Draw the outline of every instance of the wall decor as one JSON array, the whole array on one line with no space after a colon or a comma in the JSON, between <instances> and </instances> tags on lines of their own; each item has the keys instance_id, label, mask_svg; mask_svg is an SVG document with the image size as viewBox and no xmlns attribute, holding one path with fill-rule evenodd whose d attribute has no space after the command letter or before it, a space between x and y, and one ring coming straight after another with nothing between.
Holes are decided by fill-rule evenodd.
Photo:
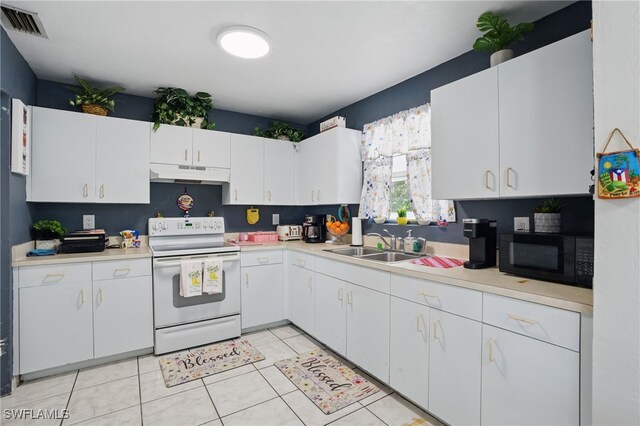
<instances>
[{"instance_id":1,"label":"wall decor","mask_svg":"<svg viewBox=\"0 0 640 426\"><path fill-rule=\"evenodd\" d=\"M640 151L633 146L619 129L615 128L611 133L604 147L602 152L596 154L598 161L598 197L607 199L616 198L631 198L640 197ZM605 151L616 133L620 135L626 144L631 149L622 151L608 152Z\"/></svg>"},{"instance_id":2,"label":"wall decor","mask_svg":"<svg viewBox=\"0 0 640 426\"><path fill-rule=\"evenodd\" d=\"M30 158L30 148L31 144L30 137L31 110L23 103L18 99L12 99L12 134L11 157L11 172L27 176L29 174Z\"/></svg>"}]
</instances>

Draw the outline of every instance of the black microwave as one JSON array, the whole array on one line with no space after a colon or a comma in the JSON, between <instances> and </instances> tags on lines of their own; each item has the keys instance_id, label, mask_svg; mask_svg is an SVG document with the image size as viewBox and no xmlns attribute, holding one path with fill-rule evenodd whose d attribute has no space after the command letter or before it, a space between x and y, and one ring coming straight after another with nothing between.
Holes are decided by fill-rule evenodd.
<instances>
[{"instance_id":1,"label":"black microwave","mask_svg":"<svg viewBox=\"0 0 640 426\"><path fill-rule=\"evenodd\" d=\"M508 233L500 235L499 270L506 273L542 280L552 281L592 288L592 284L594 261L594 240L592 236L569 235L564 234L526 233Z\"/></svg>"}]
</instances>

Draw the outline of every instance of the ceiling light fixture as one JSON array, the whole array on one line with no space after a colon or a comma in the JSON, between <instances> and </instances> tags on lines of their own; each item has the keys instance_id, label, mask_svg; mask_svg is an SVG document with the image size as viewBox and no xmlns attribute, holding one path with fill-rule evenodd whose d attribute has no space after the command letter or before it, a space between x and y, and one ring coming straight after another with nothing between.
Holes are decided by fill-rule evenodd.
<instances>
[{"instance_id":1,"label":"ceiling light fixture","mask_svg":"<svg viewBox=\"0 0 640 426\"><path fill-rule=\"evenodd\" d=\"M263 32L254 28L246 26L233 26L223 30L218 34L217 41L218 45L224 50L230 54L239 57L247 59L253 59L262 57L269 53L270 49L270 38Z\"/></svg>"}]
</instances>

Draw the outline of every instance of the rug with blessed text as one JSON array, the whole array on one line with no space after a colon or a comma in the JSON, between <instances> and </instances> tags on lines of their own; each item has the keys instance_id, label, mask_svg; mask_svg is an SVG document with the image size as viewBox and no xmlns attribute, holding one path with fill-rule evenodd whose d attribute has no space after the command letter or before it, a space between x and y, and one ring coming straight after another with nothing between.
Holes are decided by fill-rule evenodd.
<instances>
[{"instance_id":1,"label":"rug with blessed text","mask_svg":"<svg viewBox=\"0 0 640 426\"><path fill-rule=\"evenodd\" d=\"M218 343L202 348L163 357L159 361L166 387L172 387L184 383L265 359L266 358L245 339L237 339Z\"/></svg>"},{"instance_id":2,"label":"rug with blessed text","mask_svg":"<svg viewBox=\"0 0 640 426\"><path fill-rule=\"evenodd\" d=\"M371 395L381 390L365 378L343 364L325 351L315 350L288 359L276 362L275 366L279 369L313 402L326 414L330 414Z\"/></svg>"}]
</instances>

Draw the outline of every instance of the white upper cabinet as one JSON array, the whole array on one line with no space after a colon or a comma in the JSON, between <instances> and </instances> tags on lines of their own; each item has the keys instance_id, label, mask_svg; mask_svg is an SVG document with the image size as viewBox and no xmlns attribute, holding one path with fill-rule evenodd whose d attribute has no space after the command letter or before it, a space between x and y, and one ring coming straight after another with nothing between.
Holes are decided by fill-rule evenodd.
<instances>
[{"instance_id":1,"label":"white upper cabinet","mask_svg":"<svg viewBox=\"0 0 640 426\"><path fill-rule=\"evenodd\" d=\"M46 202L149 203L149 181L148 174L149 152L149 123L129 120L111 118L65 111L33 107L32 134L32 161L31 174L28 179L27 201Z\"/></svg>"},{"instance_id":2,"label":"white upper cabinet","mask_svg":"<svg viewBox=\"0 0 640 426\"><path fill-rule=\"evenodd\" d=\"M295 183L294 172L294 154L296 153L292 142L276 140L277 139L264 139L264 204L273 205L292 205L296 203Z\"/></svg>"},{"instance_id":3,"label":"white upper cabinet","mask_svg":"<svg viewBox=\"0 0 640 426\"><path fill-rule=\"evenodd\" d=\"M150 203L150 189L148 168L149 158L149 123L115 118L102 117L97 119L96 165L95 170L96 175L95 200L101 203Z\"/></svg>"},{"instance_id":4,"label":"white upper cabinet","mask_svg":"<svg viewBox=\"0 0 640 426\"><path fill-rule=\"evenodd\" d=\"M586 194L591 181L589 172L593 167L593 99L592 48L588 30L500 65L499 70L499 102L501 185L499 195L510 197Z\"/></svg>"},{"instance_id":5,"label":"white upper cabinet","mask_svg":"<svg viewBox=\"0 0 640 426\"><path fill-rule=\"evenodd\" d=\"M362 186L362 165L360 157L360 150L361 132L356 130L341 128L334 128L307 139L299 143L298 173L298 205L305 205L348 204L359 203Z\"/></svg>"},{"instance_id":6,"label":"white upper cabinet","mask_svg":"<svg viewBox=\"0 0 640 426\"><path fill-rule=\"evenodd\" d=\"M151 130L151 145L150 162L156 163L192 166L230 168L230 133L169 125L162 125L155 131Z\"/></svg>"},{"instance_id":7,"label":"white upper cabinet","mask_svg":"<svg viewBox=\"0 0 640 426\"><path fill-rule=\"evenodd\" d=\"M434 199L464 199L510 197L527 197L587 194L593 162L593 96L592 55L589 31L585 31L432 91L431 96L432 110L433 190Z\"/></svg>"},{"instance_id":8,"label":"white upper cabinet","mask_svg":"<svg viewBox=\"0 0 640 426\"><path fill-rule=\"evenodd\" d=\"M243 205L264 203L264 187L263 183L264 165L264 138L247 135L231 134L230 165L230 183L223 186L223 204L239 204Z\"/></svg>"},{"instance_id":9,"label":"white upper cabinet","mask_svg":"<svg viewBox=\"0 0 640 426\"><path fill-rule=\"evenodd\" d=\"M432 189L434 199L456 199L491 198L499 195L498 89L498 69L494 67L436 89L431 92L432 113Z\"/></svg>"}]
</instances>

